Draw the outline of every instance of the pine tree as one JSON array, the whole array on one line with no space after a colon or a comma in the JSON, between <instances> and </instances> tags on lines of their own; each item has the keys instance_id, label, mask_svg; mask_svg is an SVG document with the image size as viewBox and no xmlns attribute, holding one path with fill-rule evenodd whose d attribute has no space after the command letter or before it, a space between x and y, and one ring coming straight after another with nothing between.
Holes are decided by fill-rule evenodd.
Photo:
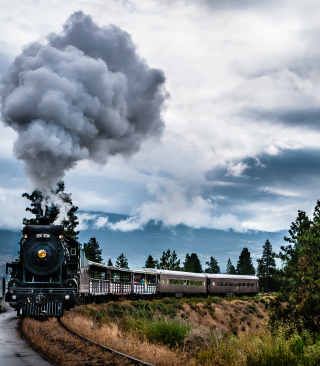
<instances>
[{"instance_id":1,"label":"pine tree","mask_svg":"<svg viewBox=\"0 0 320 366\"><path fill-rule=\"evenodd\" d=\"M318 337L320 330L320 319L319 315L320 311L320 200L318 200L314 210L313 219L309 219L305 212L299 210L297 220L292 223L289 232L291 237L285 239L294 245L284 249L283 258L285 262L285 272L291 276L293 275L295 279L290 293L286 293L280 294L270 303L272 311L270 319L273 321L284 323L292 327L293 331L299 330L304 332L306 330ZM287 303L286 307L280 306L284 303ZM297 268L293 268L296 262Z\"/></svg>"},{"instance_id":2,"label":"pine tree","mask_svg":"<svg viewBox=\"0 0 320 366\"><path fill-rule=\"evenodd\" d=\"M102 263L102 256L101 258L102 251L95 237L93 237L89 239L88 243L84 243L83 246L83 250L87 259L93 262L100 263Z\"/></svg>"},{"instance_id":3,"label":"pine tree","mask_svg":"<svg viewBox=\"0 0 320 366\"><path fill-rule=\"evenodd\" d=\"M206 262L206 265L208 265L208 268L205 269L205 272L208 273L216 274L220 273L220 268L216 259L211 256L209 261Z\"/></svg>"},{"instance_id":4,"label":"pine tree","mask_svg":"<svg viewBox=\"0 0 320 366\"><path fill-rule=\"evenodd\" d=\"M149 255L145 263L144 269L145 268L156 268L156 262L151 255Z\"/></svg>"},{"instance_id":5,"label":"pine tree","mask_svg":"<svg viewBox=\"0 0 320 366\"><path fill-rule=\"evenodd\" d=\"M170 257L169 262L169 269L172 270L179 271L180 269L180 259L177 258L177 254L176 253L174 249Z\"/></svg>"},{"instance_id":6,"label":"pine tree","mask_svg":"<svg viewBox=\"0 0 320 366\"><path fill-rule=\"evenodd\" d=\"M107 264L109 266L113 266L113 264L111 260L111 258L109 258Z\"/></svg>"},{"instance_id":7,"label":"pine tree","mask_svg":"<svg viewBox=\"0 0 320 366\"><path fill-rule=\"evenodd\" d=\"M21 195L31 201L31 207L27 207L26 210L32 213L36 217L29 219L23 218L23 225L35 225L38 223L38 219L44 216L47 217L52 225L58 217L60 212L60 208L50 200L50 197L46 197L38 190L32 191L32 194L24 193ZM75 213L78 209L78 207L72 204L71 194L64 193L65 185L63 181L62 181L57 184L57 187L55 191L51 191L53 196L58 196L60 200L64 203L68 204L70 208L67 214L68 218L63 220L61 224L64 226L64 234L74 239L78 239L79 231L75 230L79 223L77 220L78 218Z\"/></svg>"},{"instance_id":8,"label":"pine tree","mask_svg":"<svg viewBox=\"0 0 320 366\"><path fill-rule=\"evenodd\" d=\"M192 253L190 256L188 252L186 255L186 257L184 263L184 271L189 272L197 273L201 273L203 272L201 263L196 253Z\"/></svg>"},{"instance_id":9,"label":"pine tree","mask_svg":"<svg viewBox=\"0 0 320 366\"><path fill-rule=\"evenodd\" d=\"M159 269L165 269L169 270L170 268L170 262L171 252L169 248L166 252L164 251L161 258L160 259L159 265Z\"/></svg>"},{"instance_id":10,"label":"pine tree","mask_svg":"<svg viewBox=\"0 0 320 366\"><path fill-rule=\"evenodd\" d=\"M287 278L291 278L295 279L297 275L299 261L302 243L300 238L303 237L304 233L309 231L311 227L312 222L304 211L299 210L297 219L293 222L291 224L289 231L289 236L284 237L284 240L291 244L287 246L281 246L281 251L278 256L284 263L283 266L283 270Z\"/></svg>"},{"instance_id":11,"label":"pine tree","mask_svg":"<svg viewBox=\"0 0 320 366\"><path fill-rule=\"evenodd\" d=\"M178 259L175 250L171 253L171 251L169 248L166 252L164 251L161 258L159 262L157 261L155 261L155 266L160 269L173 270L180 270L180 259Z\"/></svg>"},{"instance_id":12,"label":"pine tree","mask_svg":"<svg viewBox=\"0 0 320 366\"><path fill-rule=\"evenodd\" d=\"M239 257L239 259L237 265L237 269L236 271L238 275L253 275L255 274L255 270L253 266L250 253L247 248L243 248L243 249Z\"/></svg>"},{"instance_id":13,"label":"pine tree","mask_svg":"<svg viewBox=\"0 0 320 366\"><path fill-rule=\"evenodd\" d=\"M271 291L272 287L272 275L274 274L276 267L275 258L276 254L272 251L272 246L268 239L267 239L264 245L263 246L263 253L261 258L257 259L258 265L257 275L260 277L260 287L262 287L267 291Z\"/></svg>"},{"instance_id":14,"label":"pine tree","mask_svg":"<svg viewBox=\"0 0 320 366\"><path fill-rule=\"evenodd\" d=\"M127 259L122 252L117 259L116 262L115 266L117 267L124 268L128 269L129 268L128 264L128 260Z\"/></svg>"},{"instance_id":15,"label":"pine tree","mask_svg":"<svg viewBox=\"0 0 320 366\"><path fill-rule=\"evenodd\" d=\"M229 257L227 264L226 273L231 275L235 275L236 274L236 270L232 263L230 258Z\"/></svg>"}]
</instances>

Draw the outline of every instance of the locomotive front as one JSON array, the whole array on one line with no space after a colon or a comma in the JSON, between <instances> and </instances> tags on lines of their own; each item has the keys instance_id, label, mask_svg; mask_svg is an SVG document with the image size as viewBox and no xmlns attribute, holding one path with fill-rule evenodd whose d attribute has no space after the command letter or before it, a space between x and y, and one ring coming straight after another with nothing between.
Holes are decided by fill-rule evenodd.
<instances>
[{"instance_id":1,"label":"locomotive front","mask_svg":"<svg viewBox=\"0 0 320 366\"><path fill-rule=\"evenodd\" d=\"M8 289L5 300L16 310L18 315L57 316L62 315L64 308L69 308L77 302L80 245L76 240L63 236L63 226L43 224L43 219L40 225L28 225L23 228L23 237L20 243L20 260L11 263L7 263L7 272L11 268L11 278L8 283Z\"/></svg>"}]
</instances>

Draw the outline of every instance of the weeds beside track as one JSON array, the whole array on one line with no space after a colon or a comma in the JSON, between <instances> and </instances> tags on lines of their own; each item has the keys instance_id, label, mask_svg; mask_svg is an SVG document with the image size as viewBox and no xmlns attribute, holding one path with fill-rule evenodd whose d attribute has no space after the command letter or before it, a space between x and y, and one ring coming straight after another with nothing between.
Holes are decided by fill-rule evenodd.
<instances>
[{"instance_id":1,"label":"weeds beside track","mask_svg":"<svg viewBox=\"0 0 320 366\"><path fill-rule=\"evenodd\" d=\"M95 342L83 336L82 336L75 332L70 329L62 323L60 319L58 319L59 324L67 331L71 334L75 336L100 348L106 351L117 355L127 359L129 360L135 365L156 366L149 363L143 361L124 354L125 353L122 353Z\"/></svg>"},{"instance_id":2,"label":"weeds beside track","mask_svg":"<svg viewBox=\"0 0 320 366\"><path fill-rule=\"evenodd\" d=\"M34 345L26 336L22 330L21 327L23 320L23 319L18 322L18 329L19 333L23 340L25 340L30 347L44 359L50 363L54 366L61 366L56 363L50 358L41 352L41 350Z\"/></svg>"}]
</instances>

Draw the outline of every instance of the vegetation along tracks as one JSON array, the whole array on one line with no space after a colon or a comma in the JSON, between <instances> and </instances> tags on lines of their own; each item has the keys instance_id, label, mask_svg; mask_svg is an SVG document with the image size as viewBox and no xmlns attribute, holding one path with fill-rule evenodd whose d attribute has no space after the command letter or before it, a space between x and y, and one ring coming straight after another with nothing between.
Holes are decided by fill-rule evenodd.
<instances>
[{"instance_id":1,"label":"vegetation along tracks","mask_svg":"<svg viewBox=\"0 0 320 366\"><path fill-rule=\"evenodd\" d=\"M26 341L29 346L44 359L50 363L54 366L61 366L55 362L49 357L46 355L37 347L31 342L25 334L22 329L22 325L23 319L21 319L18 323L18 329L20 336L24 339L22 340Z\"/></svg>"},{"instance_id":2,"label":"vegetation along tracks","mask_svg":"<svg viewBox=\"0 0 320 366\"><path fill-rule=\"evenodd\" d=\"M58 366L77 366L100 365L116 366L131 365L148 365L153 366L151 364L111 349L80 335L70 329L57 318L50 318L38 320L26 317L19 322L19 331L21 335L36 352L53 365Z\"/></svg>"},{"instance_id":3,"label":"vegetation along tracks","mask_svg":"<svg viewBox=\"0 0 320 366\"><path fill-rule=\"evenodd\" d=\"M93 341L75 332L70 329L65 325L62 323L60 318L58 318L58 321L61 326L67 331L71 334L81 339L98 347L106 351L114 354L124 358L128 359L132 364L137 365L156 366L146 362L130 356L112 349L100 344Z\"/></svg>"}]
</instances>

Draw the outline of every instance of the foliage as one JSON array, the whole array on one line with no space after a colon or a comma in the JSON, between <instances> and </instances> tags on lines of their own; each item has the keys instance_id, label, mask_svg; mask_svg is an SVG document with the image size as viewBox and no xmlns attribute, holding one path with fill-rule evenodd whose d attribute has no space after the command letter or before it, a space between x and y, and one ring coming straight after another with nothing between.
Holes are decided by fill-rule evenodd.
<instances>
[{"instance_id":1,"label":"foliage","mask_svg":"<svg viewBox=\"0 0 320 366\"><path fill-rule=\"evenodd\" d=\"M116 261L116 262L115 266L117 267L124 268L128 269L129 268L128 263L128 261L126 257L122 252L118 257Z\"/></svg>"},{"instance_id":2,"label":"foliage","mask_svg":"<svg viewBox=\"0 0 320 366\"><path fill-rule=\"evenodd\" d=\"M255 270L253 266L250 253L248 249L249 248L243 248L243 249L239 257L238 264L237 262L237 267L236 271L238 275L253 275L255 274Z\"/></svg>"},{"instance_id":3,"label":"foliage","mask_svg":"<svg viewBox=\"0 0 320 366\"><path fill-rule=\"evenodd\" d=\"M145 268L156 268L157 263L156 259L155 261L151 255L149 255L145 263L144 269Z\"/></svg>"},{"instance_id":4,"label":"foliage","mask_svg":"<svg viewBox=\"0 0 320 366\"><path fill-rule=\"evenodd\" d=\"M216 274L220 273L220 268L216 259L211 256L209 261L206 262L206 265L208 265L208 268L205 269L205 272L208 273Z\"/></svg>"},{"instance_id":5,"label":"foliage","mask_svg":"<svg viewBox=\"0 0 320 366\"><path fill-rule=\"evenodd\" d=\"M109 258L107 264L109 266L113 266L113 264L111 258Z\"/></svg>"},{"instance_id":6,"label":"foliage","mask_svg":"<svg viewBox=\"0 0 320 366\"><path fill-rule=\"evenodd\" d=\"M94 262L101 263L103 259L101 255L102 254L102 250L101 250L99 245L95 237L93 237L89 239L88 243L84 243L83 246L83 250L87 259Z\"/></svg>"},{"instance_id":7,"label":"foliage","mask_svg":"<svg viewBox=\"0 0 320 366\"><path fill-rule=\"evenodd\" d=\"M232 263L230 258L229 257L227 264L226 273L231 275L235 275L236 274L236 270Z\"/></svg>"},{"instance_id":8,"label":"foliage","mask_svg":"<svg viewBox=\"0 0 320 366\"><path fill-rule=\"evenodd\" d=\"M23 225L34 225L38 223L38 219L45 216L50 220L50 223L54 223L57 219L60 213L60 209L59 204L53 203L49 196L44 197L43 193L38 190L32 191L32 194L24 193L21 195L31 201L31 207L27 207L26 210L32 213L36 217L29 219L23 218ZM77 220L76 212L78 209L78 207L72 204L71 194L64 193L65 185L63 181L62 181L57 184L57 189L51 192L52 196L57 197L62 204L66 204L69 208L66 218L61 223L64 227L64 234L77 240L79 232L75 230L79 223Z\"/></svg>"},{"instance_id":9,"label":"foliage","mask_svg":"<svg viewBox=\"0 0 320 366\"><path fill-rule=\"evenodd\" d=\"M153 322L150 322L147 326L146 332L146 336L148 340L155 343L159 343L167 345L172 348L179 345L183 341L190 330L189 326L180 322L176 320L168 320L160 319Z\"/></svg>"},{"instance_id":10,"label":"foliage","mask_svg":"<svg viewBox=\"0 0 320 366\"><path fill-rule=\"evenodd\" d=\"M263 253L261 258L257 259L258 265L257 274L259 277L260 288L264 287L264 290L268 292L268 289L270 292L273 288L273 279L272 277L275 273L276 267L275 258L276 254L272 250L272 246L268 239L267 239L264 245L263 246Z\"/></svg>"},{"instance_id":11,"label":"foliage","mask_svg":"<svg viewBox=\"0 0 320 366\"><path fill-rule=\"evenodd\" d=\"M171 254L171 250L169 248L166 252L164 251L161 258L160 257L159 265L159 269L174 270L180 271L180 258L178 261L177 256L174 249L172 253Z\"/></svg>"},{"instance_id":12,"label":"foliage","mask_svg":"<svg viewBox=\"0 0 320 366\"><path fill-rule=\"evenodd\" d=\"M319 315L320 311L320 200L318 200L315 207L312 221L303 211L298 211L298 216L295 222L292 223L289 231L290 237L285 239L294 245L283 249L284 253L282 253L285 264L285 274L295 276L295 281L293 285L291 293L280 294L271 302L270 306L272 311L271 316L271 321L273 326L279 321L289 325L292 328L297 329L301 332L305 329L315 335L320 334L320 319ZM297 265L295 270L294 265Z\"/></svg>"},{"instance_id":13,"label":"foliage","mask_svg":"<svg viewBox=\"0 0 320 366\"><path fill-rule=\"evenodd\" d=\"M203 272L202 268L201 263L196 253L191 253L191 255L190 256L188 252L186 255L186 257L184 263L184 271L188 272L201 273Z\"/></svg>"},{"instance_id":14,"label":"foliage","mask_svg":"<svg viewBox=\"0 0 320 366\"><path fill-rule=\"evenodd\" d=\"M309 231L311 227L311 221L305 212L299 210L298 213L297 219L293 222L291 224L289 231L288 231L290 236L284 238L284 240L291 244L287 246L281 246L281 251L278 256L283 262L283 269L284 273L287 278L296 278L298 268L298 264L300 256L301 246L302 245L301 240L305 233Z\"/></svg>"}]
</instances>

